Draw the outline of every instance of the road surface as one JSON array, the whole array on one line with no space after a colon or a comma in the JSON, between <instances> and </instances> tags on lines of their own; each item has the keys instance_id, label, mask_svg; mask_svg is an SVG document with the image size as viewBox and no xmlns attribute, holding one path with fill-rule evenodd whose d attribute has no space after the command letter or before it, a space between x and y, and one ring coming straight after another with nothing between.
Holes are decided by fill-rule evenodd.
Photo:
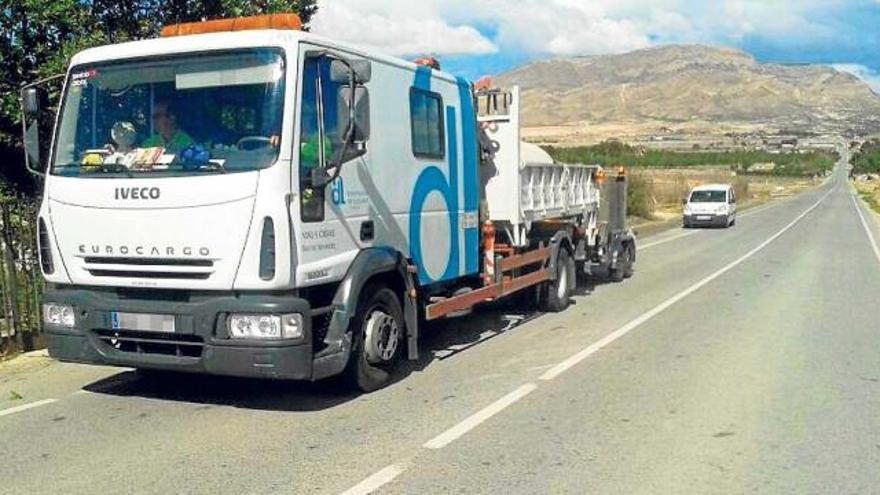
<instances>
[{"instance_id":1,"label":"road surface","mask_svg":"<svg viewBox=\"0 0 880 495\"><path fill-rule=\"evenodd\" d=\"M730 230L672 230L642 241L635 277L620 284L601 284L583 289L572 308L560 314L520 314L517 307L497 307L427 328L422 361L409 366L394 385L370 395L352 395L327 387L192 376L147 379L127 370L56 363L45 359L21 358L0 377L0 493L331 493L630 493L866 493L880 489L880 255L870 236L880 239L876 219L855 201L842 169L819 189L746 212Z\"/></svg>"}]
</instances>

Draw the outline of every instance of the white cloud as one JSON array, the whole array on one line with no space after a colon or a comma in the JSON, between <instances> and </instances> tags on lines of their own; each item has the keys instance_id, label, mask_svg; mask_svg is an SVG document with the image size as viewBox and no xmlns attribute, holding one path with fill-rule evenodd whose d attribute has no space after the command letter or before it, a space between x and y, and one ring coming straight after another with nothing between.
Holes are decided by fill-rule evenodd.
<instances>
[{"instance_id":1,"label":"white cloud","mask_svg":"<svg viewBox=\"0 0 880 495\"><path fill-rule=\"evenodd\" d=\"M831 66L838 71L850 73L861 79L870 86L875 93L880 94L880 73L870 68L860 64L832 64Z\"/></svg>"},{"instance_id":2,"label":"white cloud","mask_svg":"<svg viewBox=\"0 0 880 495\"><path fill-rule=\"evenodd\" d=\"M319 10L312 23L313 32L377 47L397 55L436 54L483 54L499 52L560 55L618 53L659 43L690 42L733 44L747 37L762 37L796 43L802 40L821 42L832 34L826 27L811 20L819 13L841 7L834 0L801 0L797 2L769 2L765 0L723 0L708 2L700 0L481 0L319 0Z\"/></svg>"},{"instance_id":3,"label":"white cloud","mask_svg":"<svg viewBox=\"0 0 880 495\"><path fill-rule=\"evenodd\" d=\"M320 3L319 9L311 24L312 31L325 36L378 48L387 53L398 55L439 54L484 54L497 52L497 46L473 27L468 25L451 25L434 13L405 4L417 4L418 0L410 0L410 2L384 2L386 8L369 8L372 2L325 1ZM400 6L400 10L387 8L391 6Z\"/></svg>"}]
</instances>

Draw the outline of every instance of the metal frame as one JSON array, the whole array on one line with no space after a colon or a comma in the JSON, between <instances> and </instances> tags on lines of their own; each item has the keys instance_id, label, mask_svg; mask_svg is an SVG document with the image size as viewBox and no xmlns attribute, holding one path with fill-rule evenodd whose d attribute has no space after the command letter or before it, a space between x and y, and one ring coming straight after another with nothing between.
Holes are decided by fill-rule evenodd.
<instances>
[{"instance_id":1,"label":"metal frame","mask_svg":"<svg viewBox=\"0 0 880 495\"><path fill-rule=\"evenodd\" d=\"M428 321L440 318L450 314L470 308L478 304L495 300L550 279L550 270L546 266L552 255L552 248L542 246L540 248L517 255L501 258L497 265L496 282L478 289L431 304L427 305L425 309L425 317ZM504 276L503 272L538 263L542 263L542 267L532 272L515 277Z\"/></svg>"}]
</instances>

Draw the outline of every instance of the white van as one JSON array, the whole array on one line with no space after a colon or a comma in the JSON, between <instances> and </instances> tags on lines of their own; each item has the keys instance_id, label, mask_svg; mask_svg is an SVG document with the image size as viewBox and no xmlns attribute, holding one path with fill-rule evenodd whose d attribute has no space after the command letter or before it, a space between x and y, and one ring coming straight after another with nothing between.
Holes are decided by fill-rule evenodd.
<instances>
[{"instance_id":1,"label":"white van","mask_svg":"<svg viewBox=\"0 0 880 495\"><path fill-rule=\"evenodd\" d=\"M733 187L728 184L710 184L696 187L691 190L688 196L683 202L683 226L687 228L697 226L715 226L728 227L734 225L736 220L737 200Z\"/></svg>"}]
</instances>

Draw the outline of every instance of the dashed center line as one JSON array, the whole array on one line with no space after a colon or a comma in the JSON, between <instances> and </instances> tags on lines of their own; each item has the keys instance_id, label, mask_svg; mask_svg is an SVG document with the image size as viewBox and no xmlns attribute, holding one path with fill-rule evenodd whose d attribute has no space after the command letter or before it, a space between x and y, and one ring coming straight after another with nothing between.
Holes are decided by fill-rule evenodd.
<instances>
[{"instance_id":1,"label":"dashed center line","mask_svg":"<svg viewBox=\"0 0 880 495\"><path fill-rule=\"evenodd\" d=\"M34 408L53 403L58 401L58 399L50 398L34 402L28 403L13 407L5 409L0 410L0 417L9 415L28 410Z\"/></svg>"},{"instance_id":2,"label":"dashed center line","mask_svg":"<svg viewBox=\"0 0 880 495\"><path fill-rule=\"evenodd\" d=\"M371 493L386 484L392 481L407 468L402 464L391 464L375 473L361 482L342 493L342 495L366 495Z\"/></svg>"},{"instance_id":3,"label":"dashed center line","mask_svg":"<svg viewBox=\"0 0 880 495\"><path fill-rule=\"evenodd\" d=\"M497 414L524 397L536 389L537 385L533 383L528 383L523 385L474 414L437 436L425 443L423 447L430 449L438 449L444 447L465 434L493 416Z\"/></svg>"}]
</instances>

